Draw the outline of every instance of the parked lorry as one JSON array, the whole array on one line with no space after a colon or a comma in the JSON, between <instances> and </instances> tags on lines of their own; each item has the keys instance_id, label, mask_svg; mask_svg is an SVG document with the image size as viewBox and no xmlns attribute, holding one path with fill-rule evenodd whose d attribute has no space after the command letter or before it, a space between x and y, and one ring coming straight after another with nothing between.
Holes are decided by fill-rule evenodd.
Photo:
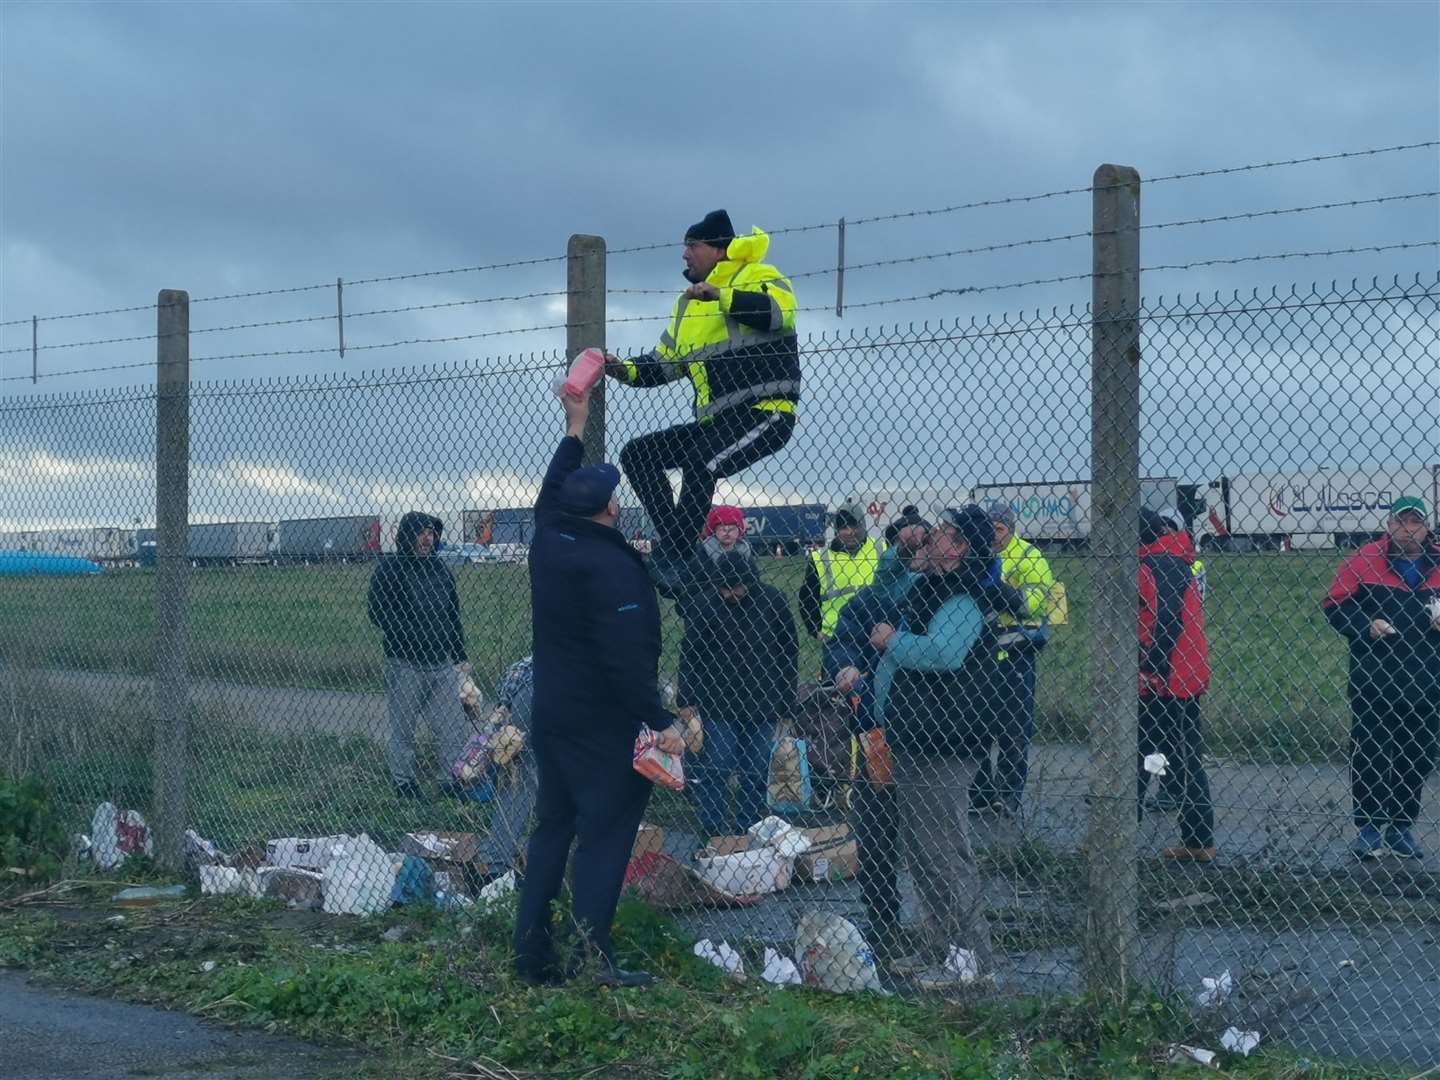
<instances>
[{"instance_id":1,"label":"parked lorry","mask_svg":"<svg viewBox=\"0 0 1440 1080\"><path fill-rule=\"evenodd\" d=\"M278 523L274 549L275 560L282 562L360 561L377 557L381 549L381 523L377 514L306 519L285 519Z\"/></svg>"},{"instance_id":2,"label":"parked lorry","mask_svg":"<svg viewBox=\"0 0 1440 1080\"><path fill-rule=\"evenodd\" d=\"M228 565L269 561L276 531L275 524L268 522L221 522L217 523L191 523L187 531L186 557L197 565ZM156 529L141 529L136 532L137 553L143 565L153 562L157 535Z\"/></svg>"},{"instance_id":3,"label":"parked lorry","mask_svg":"<svg viewBox=\"0 0 1440 1080\"><path fill-rule=\"evenodd\" d=\"M1227 550L1279 550L1357 547L1383 533L1391 504L1402 495L1419 494L1433 512L1440 497L1440 464L1405 468L1383 467L1347 470L1322 469L1292 472L1273 472L1224 475L1208 485L1208 507L1199 536L1203 547Z\"/></svg>"}]
</instances>

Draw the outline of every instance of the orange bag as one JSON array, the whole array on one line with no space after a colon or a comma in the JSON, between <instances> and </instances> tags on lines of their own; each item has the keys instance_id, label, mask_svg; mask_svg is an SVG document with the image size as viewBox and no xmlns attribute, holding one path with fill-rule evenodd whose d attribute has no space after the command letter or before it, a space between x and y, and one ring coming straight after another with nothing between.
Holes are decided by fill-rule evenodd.
<instances>
[{"instance_id":1,"label":"orange bag","mask_svg":"<svg viewBox=\"0 0 1440 1080\"><path fill-rule=\"evenodd\" d=\"M892 770L892 757L882 729L876 728L865 732L861 738L861 745L866 764L866 775L871 784L878 787L890 785L893 781Z\"/></svg>"}]
</instances>

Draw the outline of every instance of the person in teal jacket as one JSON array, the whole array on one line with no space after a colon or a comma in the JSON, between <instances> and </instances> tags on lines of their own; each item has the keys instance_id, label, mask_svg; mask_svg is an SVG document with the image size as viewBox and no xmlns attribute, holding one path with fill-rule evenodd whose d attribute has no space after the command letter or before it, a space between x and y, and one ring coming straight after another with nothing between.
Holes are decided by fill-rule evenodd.
<instances>
[{"instance_id":1,"label":"person in teal jacket","mask_svg":"<svg viewBox=\"0 0 1440 1080\"><path fill-rule=\"evenodd\" d=\"M904 588L899 625L881 623L872 628L870 645L881 653L875 668L875 713L871 722L883 726L892 757L898 837L915 881L922 911L921 948L915 956L893 958L888 965L893 974L916 976L920 987L937 990L955 984L957 975L945 969L950 950L956 946L971 950L982 973L993 966L994 956L979 873L968 837L968 793L981 757L991 743L999 679L993 628L1001 611L1024 611L1024 597L999 581L989 517L978 505L945 511L906 571L897 558L882 559L875 586Z\"/></svg>"}]
</instances>

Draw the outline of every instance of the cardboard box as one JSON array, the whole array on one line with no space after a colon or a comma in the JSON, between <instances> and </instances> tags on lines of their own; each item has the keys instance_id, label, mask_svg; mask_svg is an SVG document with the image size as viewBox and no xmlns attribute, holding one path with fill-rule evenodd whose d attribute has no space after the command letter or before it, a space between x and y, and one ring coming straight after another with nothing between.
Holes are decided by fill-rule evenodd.
<instances>
[{"instance_id":1,"label":"cardboard box","mask_svg":"<svg viewBox=\"0 0 1440 1080\"><path fill-rule=\"evenodd\" d=\"M271 840L266 842L265 865L276 867L322 871L327 868L332 860L354 840L346 834L317 837L290 837Z\"/></svg>"},{"instance_id":2,"label":"cardboard box","mask_svg":"<svg viewBox=\"0 0 1440 1080\"><path fill-rule=\"evenodd\" d=\"M754 840L748 835L712 836L698 855L709 858L736 854L750 850Z\"/></svg>"},{"instance_id":3,"label":"cardboard box","mask_svg":"<svg viewBox=\"0 0 1440 1080\"><path fill-rule=\"evenodd\" d=\"M641 823L632 847L631 858L636 859L650 852L662 852L665 836L665 830L658 826L646 823Z\"/></svg>"},{"instance_id":4,"label":"cardboard box","mask_svg":"<svg viewBox=\"0 0 1440 1080\"><path fill-rule=\"evenodd\" d=\"M859 870L858 842L851 836L848 824L800 830L811 842L811 848L797 858L796 871L801 879L816 882L835 881L853 878Z\"/></svg>"},{"instance_id":5,"label":"cardboard box","mask_svg":"<svg viewBox=\"0 0 1440 1080\"><path fill-rule=\"evenodd\" d=\"M323 876L320 872L297 868L266 866L256 871L261 896L283 899L292 907L311 909L321 909L323 896Z\"/></svg>"}]
</instances>

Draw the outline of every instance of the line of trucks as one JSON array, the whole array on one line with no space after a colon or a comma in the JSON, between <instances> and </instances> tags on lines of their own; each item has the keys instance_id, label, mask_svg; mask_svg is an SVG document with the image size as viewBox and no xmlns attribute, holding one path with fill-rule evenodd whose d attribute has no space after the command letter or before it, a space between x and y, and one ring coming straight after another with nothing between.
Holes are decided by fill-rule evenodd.
<instances>
[{"instance_id":1,"label":"line of trucks","mask_svg":"<svg viewBox=\"0 0 1440 1080\"><path fill-rule=\"evenodd\" d=\"M1189 483L1174 477L1146 477L1140 483L1141 505L1157 510L1177 508L1204 550L1236 551L1349 548L1381 534L1389 506L1402 495L1421 495L1433 510L1440 502L1440 464L1405 468L1235 474L1202 483ZM399 515L362 514L316 518L190 524L186 556L199 565L268 564L366 561L393 550ZM983 484L968 488L877 489L843 500L863 505L876 535L910 504L926 513L972 501L984 505L1003 501L1015 511L1019 533L1044 547L1083 549L1088 543L1091 515L1089 480ZM154 528L82 527L0 532L0 549L77 556L113 566L152 563L157 549ZM531 507L462 510L448 521L443 555L457 561L486 562L522 560L535 530ZM745 507L747 534L756 550L794 554L827 541L831 509L823 503ZM618 529L638 547L646 548L653 535L648 518L639 508L623 507Z\"/></svg>"}]
</instances>

